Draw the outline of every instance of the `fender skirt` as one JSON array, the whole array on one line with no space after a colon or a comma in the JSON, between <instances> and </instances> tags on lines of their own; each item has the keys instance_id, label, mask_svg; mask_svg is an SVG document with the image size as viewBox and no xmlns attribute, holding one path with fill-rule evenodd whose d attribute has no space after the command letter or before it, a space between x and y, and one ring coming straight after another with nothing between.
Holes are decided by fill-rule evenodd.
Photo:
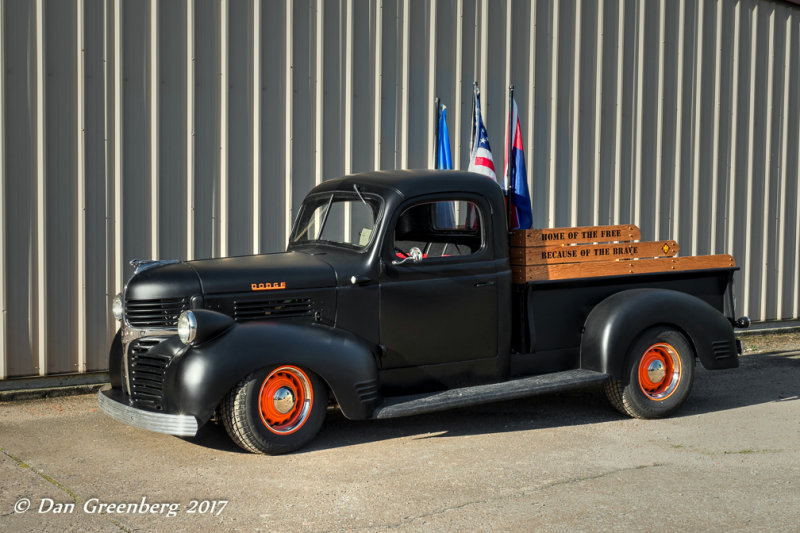
<instances>
[{"instance_id":1,"label":"fender skirt","mask_svg":"<svg viewBox=\"0 0 800 533\"><path fill-rule=\"evenodd\" d=\"M586 321L580 347L581 368L610 374L617 379L628 381L626 358L631 345L643 331L653 326L662 325L676 328L687 336L703 366L708 369L719 369L734 368L739 366L733 329L729 321L716 309L704 301L683 292L661 289L633 289L617 293L605 299L592 309Z\"/></svg>"},{"instance_id":2,"label":"fender skirt","mask_svg":"<svg viewBox=\"0 0 800 533\"><path fill-rule=\"evenodd\" d=\"M201 425L208 421L223 398L238 382L256 370L283 364L298 365L318 374L330 387L344 415L350 419L368 419L379 399L376 360L372 348L362 340L349 332L320 325L308 325L273 321L235 324L219 337L188 349L176 337L161 344L158 348L176 355L168 367L164 388L165 407L167 412L191 414L197 417Z\"/></svg>"}]
</instances>

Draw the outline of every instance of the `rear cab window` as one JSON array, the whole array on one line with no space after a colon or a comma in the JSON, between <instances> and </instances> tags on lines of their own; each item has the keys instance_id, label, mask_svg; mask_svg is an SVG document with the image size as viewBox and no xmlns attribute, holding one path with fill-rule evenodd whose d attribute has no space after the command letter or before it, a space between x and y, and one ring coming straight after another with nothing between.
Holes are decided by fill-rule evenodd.
<instances>
[{"instance_id":1,"label":"rear cab window","mask_svg":"<svg viewBox=\"0 0 800 533\"><path fill-rule=\"evenodd\" d=\"M477 203L468 200L454 199L444 200L424 201L408 207L399 216L392 235L393 255L401 259L409 256L412 247L420 248L424 261L446 258L452 259L465 258L476 255L484 248L485 236L482 213Z\"/></svg>"}]
</instances>

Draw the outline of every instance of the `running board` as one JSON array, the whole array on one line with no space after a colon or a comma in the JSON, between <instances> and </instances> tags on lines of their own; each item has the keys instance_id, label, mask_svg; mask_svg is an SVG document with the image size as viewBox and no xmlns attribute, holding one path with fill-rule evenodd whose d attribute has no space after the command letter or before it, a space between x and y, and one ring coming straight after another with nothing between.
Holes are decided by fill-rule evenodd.
<instances>
[{"instance_id":1,"label":"running board","mask_svg":"<svg viewBox=\"0 0 800 533\"><path fill-rule=\"evenodd\" d=\"M409 416L500 401L524 398L542 394L581 388L589 385L603 383L609 378L609 374L579 369L509 380L505 382L447 390L438 392L389 398L374 411L373 419L385 419Z\"/></svg>"}]
</instances>

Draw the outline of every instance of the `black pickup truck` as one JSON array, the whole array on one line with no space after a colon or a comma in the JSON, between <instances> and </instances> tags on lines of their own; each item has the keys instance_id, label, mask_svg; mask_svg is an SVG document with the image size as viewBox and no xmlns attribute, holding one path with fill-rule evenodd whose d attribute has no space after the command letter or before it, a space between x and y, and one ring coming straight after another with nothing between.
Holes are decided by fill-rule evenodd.
<instances>
[{"instance_id":1,"label":"black pickup truck","mask_svg":"<svg viewBox=\"0 0 800 533\"><path fill-rule=\"evenodd\" d=\"M314 188L304 201L293 226L287 252L194 261L133 261L136 271L112 306L121 326L112 343L109 360L111 386L97 395L101 410L117 420L147 430L192 437L209 420L221 421L232 439L247 451L274 454L292 451L306 445L320 429L328 407L334 405L352 420L399 417L603 383L611 403L624 414L653 419L674 413L690 394L697 359L707 369L737 368L740 349L732 327L746 327L747 318L735 319L732 291L733 267L513 282L503 190L492 180L461 171L382 171L331 179Z\"/></svg>"}]
</instances>

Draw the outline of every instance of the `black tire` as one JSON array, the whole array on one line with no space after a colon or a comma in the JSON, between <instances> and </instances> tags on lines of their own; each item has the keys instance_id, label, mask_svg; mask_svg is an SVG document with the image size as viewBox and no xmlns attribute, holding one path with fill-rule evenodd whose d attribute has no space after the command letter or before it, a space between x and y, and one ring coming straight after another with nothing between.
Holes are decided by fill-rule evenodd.
<instances>
[{"instance_id":1,"label":"black tire","mask_svg":"<svg viewBox=\"0 0 800 533\"><path fill-rule=\"evenodd\" d=\"M222 421L228 434L237 445L250 452L276 455L295 451L309 443L316 435L321 427L326 414L328 395L326 384L316 374L292 365L282 365L252 373L236 385L225 397L220 408Z\"/></svg>"},{"instance_id":2,"label":"black tire","mask_svg":"<svg viewBox=\"0 0 800 533\"><path fill-rule=\"evenodd\" d=\"M647 419L663 418L672 414L682 405L689 396L694 379L695 353L691 345L682 333L669 327L659 326L644 331L631 346L626 358L627 383L621 380L613 379L607 382L604 389L607 397L614 407L623 414L636 418Z\"/></svg>"}]
</instances>

